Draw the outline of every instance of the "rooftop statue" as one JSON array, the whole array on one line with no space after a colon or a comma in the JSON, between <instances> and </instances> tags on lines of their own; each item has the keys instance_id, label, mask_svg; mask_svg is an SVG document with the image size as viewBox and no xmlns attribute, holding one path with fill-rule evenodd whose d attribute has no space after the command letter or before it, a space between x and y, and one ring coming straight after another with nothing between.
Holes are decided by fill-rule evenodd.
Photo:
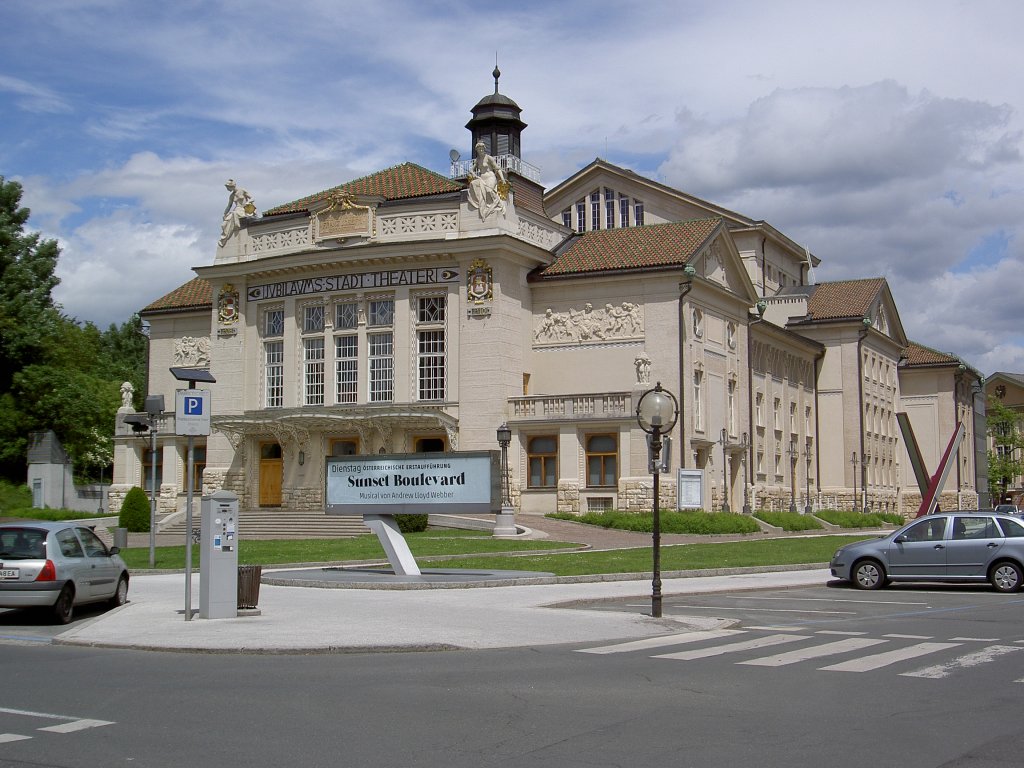
<instances>
[{"instance_id":1,"label":"rooftop statue","mask_svg":"<svg viewBox=\"0 0 1024 768\"><path fill-rule=\"evenodd\" d=\"M507 177L493 157L486 152L486 145L479 140L475 146L475 156L471 172L469 174L469 204L478 210L481 220L485 219L496 210L505 215L509 188Z\"/></svg>"},{"instance_id":2,"label":"rooftop statue","mask_svg":"<svg viewBox=\"0 0 1024 768\"><path fill-rule=\"evenodd\" d=\"M256 214L256 208L253 198L244 188L239 187L233 179L229 179L225 185L229 192L229 199L223 215L222 230L219 245L224 246L229 238L235 234L241 227L241 219Z\"/></svg>"}]
</instances>

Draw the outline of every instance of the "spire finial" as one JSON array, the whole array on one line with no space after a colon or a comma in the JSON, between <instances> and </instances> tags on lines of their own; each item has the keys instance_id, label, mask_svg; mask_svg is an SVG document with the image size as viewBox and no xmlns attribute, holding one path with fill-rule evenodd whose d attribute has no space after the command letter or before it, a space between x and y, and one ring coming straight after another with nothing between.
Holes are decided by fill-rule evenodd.
<instances>
[{"instance_id":1,"label":"spire finial","mask_svg":"<svg viewBox=\"0 0 1024 768\"><path fill-rule=\"evenodd\" d=\"M495 81L495 88L494 93L498 95L498 81L500 77L500 71L498 67L497 60L497 53L496 51L495 59L496 63L492 75Z\"/></svg>"}]
</instances>

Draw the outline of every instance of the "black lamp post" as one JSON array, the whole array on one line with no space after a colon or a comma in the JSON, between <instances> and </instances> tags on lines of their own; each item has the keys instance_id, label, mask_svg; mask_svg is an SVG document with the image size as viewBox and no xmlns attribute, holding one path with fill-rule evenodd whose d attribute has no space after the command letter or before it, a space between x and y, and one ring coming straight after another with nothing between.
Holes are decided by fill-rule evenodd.
<instances>
[{"instance_id":1,"label":"black lamp post","mask_svg":"<svg viewBox=\"0 0 1024 768\"><path fill-rule=\"evenodd\" d=\"M851 463L853 467L853 480L854 484L853 489L853 510L856 511L858 507L857 479L858 469L858 458L856 452L851 452Z\"/></svg>"},{"instance_id":2,"label":"black lamp post","mask_svg":"<svg viewBox=\"0 0 1024 768\"><path fill-rule=\"evenodd\" d=\"M806 494L805 514L811 515L812 511L812 507L810 491L810 480L811 458L810 446L805 446L805 450L806 470L805 474Z\"/></svg>"},{"instance_id":3,"label":"black lamp post","mask_svg":"<svg viewBox=\"0 0 1024 768\"><path fill-rule=\"evenodd\" d=\"M496 430L497 441L501 449L501 500L502 506L511 506L508 472L508 450L511 440L511 430L505 422Z\"/></svg>"},{"instance_id":4,"label":"black lamp post","mask_svg":"<svg viewBox=\"0 0 1024 768\"><path fill-rule=\"evenodd\" d=\"M728 435L726 429L722 427L721 434L721 442L723 450L723 499L722 512L728 513L730 509L728 501L729 471L728 463L727 442Z\"/></svg>"},{"instance_id":5,"label":"black lamp post","mask_svg":"<svg viewBox=\"0 0 1024 768\"><path fill-rule=\"evenodd\" d=\"M511 430L505 422L496 431L497 441L501 449L500 466L501 478L500 482L501 510L496 514L495 526L493 536L516 536L516 529L514 519L514 509L511 498L508 457L508 449L511 442Z\"/></svg>"},{"instance_id":6,"label":"black lamp post","mask_svg":"<svg viewBox=\"0 0 1024 768\"><path fill-rule=\"evenodd\" d=\"M652 617L658 618L662 616L662 589L660 566L660 490L659 483L663 435L671 431L678 419L678 403L674 395L662 388L659 381L654 388L643 393L637 403L636 414L638 424L643 431L649 434L648 442L650 450L650 470L653 476L653 515L652 536L653 550Z\"/></svg>"},{"instance_id":7,"label":"black lamp post","mask_svg":"<svg viewBox=\"0 0 1024 768\"><path fill-rule=\"evenodd\" d=\"M747 456L750 446L748 435L745 431L742 436L742 441L739 447L742 449L741 458L743 481L743 501L742 512L747 515L751 514L751 508L749 502L748 480L747 469Z\"/></svg>"},{"instance_id":8,"label":"black lamp post","mask_svg":"<svg viewBox=\"0 0 1024 768\"><path fill-rule=\"evenodd\" d=\"M798 454L795 440L791 440L788 453L789 452L791 464L791 501L789 511L795 513L797 509L795 501L796 470L797 458Z\"/></svg>"}]
</instances>

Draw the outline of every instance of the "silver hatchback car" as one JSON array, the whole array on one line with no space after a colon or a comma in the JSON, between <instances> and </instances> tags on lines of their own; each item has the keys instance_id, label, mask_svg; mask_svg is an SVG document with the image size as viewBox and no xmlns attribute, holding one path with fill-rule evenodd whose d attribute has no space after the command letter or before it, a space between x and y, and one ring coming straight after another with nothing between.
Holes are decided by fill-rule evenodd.
<instances>
[{"instance_id":1,"label":"silver hatchback car","mask_svg":"<svg viewBox=\"0 0 1024 768\"><path fill-rule=\"evenodd\" d=\"M71 620L74 606L105 601L112 606L123 605L127 600L129 576L127 567L119 555L117 547L108 548L90 528L65 522L27 521L0 525L0 608L46 607L52 609L54 620L65 625Z\"/></svg>"},{"instance_id":2,"label":"silver hatchback car","mask_svg":"<svg viewBox=\"0 0 1024 768\"><path fill-rule=\"evenodd\" d=\"M849 582L859 589L878 589L894 581L989 582L999 592L1018 592L1024 583L1024 521L1017 517L987 512L958 511L931 515L916 519L889 535L844 546L833 555L830 565L832 575Z\"/></svg>"}]
</instances>

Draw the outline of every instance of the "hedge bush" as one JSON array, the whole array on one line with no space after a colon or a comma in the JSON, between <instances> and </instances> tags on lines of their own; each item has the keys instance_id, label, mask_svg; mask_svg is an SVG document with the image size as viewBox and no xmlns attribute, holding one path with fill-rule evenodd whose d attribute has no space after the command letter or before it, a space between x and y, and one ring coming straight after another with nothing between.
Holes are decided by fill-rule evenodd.
<instances>
[{"instance_id":1,"label":"hedge bush","mask_svg":"<svg viewBox=\"0 0 1024 768\"><path fill-rule=\"evenodd\" d=\"M819 530L823 528L822 524L812 516L788 511L781 511L775 512L762 510L754 513L755 517L773 526L781 528L786 532L796 531Z\"/></svg>"},{"instance_id":2,"label":"hedge bush","mask_svg":"<svg viewBox=\"0 0 1024 768\"><path fill-rule=\"evenodd\" d=\"M735 513L705 512L700 510L683 512L663 509L660 513L660 528L662 533L672 533L702 535L755 533L760 530L756 523L748 516ZM547 517L583 523L612 529L645 532L653 532L653 514L648 512L635 513L613 510L602 512L594 512L582 514L560 513L546 515Z\"/></svg>"},{"instance_id":3,"label":"hedge bush","mask_svg":"<svg viewBox=\"0 0 1024 768\"><path fill-rule=\"evenodd\" d=\"M901 525L905 522L901 516L891 513L865 513L847 510L821 510L816 513L816 517L843 528L877 528L887 523Z\"/></svg>"},{"instance_id":4,"label":"hedge bush","mask_svg":"<svg viewBox=\"0 0 1024 768\"><path fill-rule=\"evenodd\" d=\"M399 514L395 516L399 529L403 533L407 533L422 532L427 530L429 518L427 514Z\"/></svg>"},{"instance_id":5,"label":"hedge bush","mask_svg":"<svg viewBox=\"0 0 1024 768\"><path fill-rule=\"evenodd\" d=\"M131 488L126 495L121 507L118 524L121 528L125 528L130 532L150 532L151 503L144 490L136 486Z\"/></svg>"}]
</instances>

